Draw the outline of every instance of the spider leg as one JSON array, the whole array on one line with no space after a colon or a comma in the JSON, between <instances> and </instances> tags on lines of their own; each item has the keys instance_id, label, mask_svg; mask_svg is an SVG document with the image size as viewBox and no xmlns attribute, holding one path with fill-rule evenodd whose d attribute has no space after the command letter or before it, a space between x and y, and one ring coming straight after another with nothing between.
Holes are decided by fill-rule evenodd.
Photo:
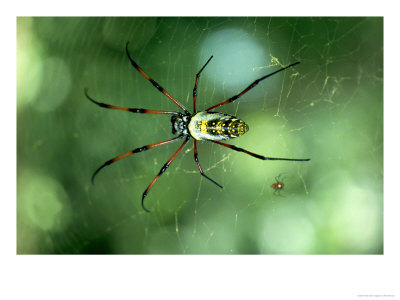
<instances>
[{"instance_id":1,"label":"spider leg","mask_svg":"<svg viewBox=\"0 0 400 300\"><path fill-rule=\"evenodd\" d=\"M308 161L311 159L301 159L283 158L277 158L267 157L260 155L254 153L246 150L242 148L237 147L233 145L223 143L219 141L215 141L211 140L210 141L226 147L236 151L245 153L259 159L264 160L276 160L295 161Z\"/></svg>"},{"instance_id":2,"label":"spider leg","mask_svg":"<svg viewBox=\"0 0 400 300\"><path fill-rule=\"evenodd\" d=\"M93 173L92 178L92 182L94 185L94 179L97 174L105 167L115 162L132 154L145 151L149 149L157 147L163 145L173 142L174 142L182 138L183 137L182 135L172 139L152 144L137 148L124 154L118 156L114 158L107 161L102 165Z\"/></svg>"},{"instance_id":3,"label":"spider leg","mask_svg":"<svg viewBox=\"0 0 400 300\"><path fill-rule=\"evenodd\" d=\"M285 177L280 177L285 173L280 173L279 175L275 177L276 181L279 182L283 182L283 181Z\"/></svg>"},{"instance_id":4,"label":"spider leg","mask_svg":"<svg viewBox=\"0 0 400 300\"><path fill-rule=\"evenodd\" d=\"M212 179L207 176L203 171L200 165L198 158L197 146L197 142L198 141L194 140L194 158L197 165L199 169L200 174L209 180L216 185L221 188L223 188L222 186Z\"/></svg>"},{"instance_id":5,"label":"spider leg","mask_svg":"<svg viewBox=\"0 0 400 300\"><path fill-rule=\"evenodd\" d=\"M209 111L215 108L232 102L238 99L247 92L253 88L260 82L265 79L278 73L284 70L294 66L300 63L301 62L296 62L288 66L282 68L276 71L262 77L256 80L248 86L248 87L238 94L226 100L207 109L205 110L208 111Z\"/></svg>"},{"instance_id":6,"label":"spider leg","mask_svg":"<svg viewBox=\"0 0 400 300\"><path fill-rule=\"evenodd\" d=\"M197 90L198 81L200 76L200 74L210 61L213 57L212 55L208 60L196 75L196 77L195 84L193 90L193 114L195 114L197 110L196 109Z\"/></svg>"},{"instance_id":7,"label":"spider leg","mask_svg":"<svg viewBox=\"0 0 400 300\"><path fill-rule=\"evenodd\" d=\"M86 87L84 91L86 96L91 102L92 102L101 107L109 109L114 109L132 112L133 113L140 113L159 114L168 114L179 115L182 113L171 111L157 110L153 110L138 108L128 108L111 105L99 102L90 97L88 93L88 89Z\"/></svg>"},{"instance_id":8,"label":"spider leg","mask_svg":"<svg viewBox=\"0 0 400 300\"><path fill-rule=\"evenodd\" d=\"M144 200L148 193L151 188L158 179L166 170L182 149L186 144L190 138L190 136L188 135L185 140L182 144L170 158L164 165L160 170L159 172L153 180L149 185L144 192L142 196L142 207L146 212L150 212L144 205ZM182 135L178 137L181 138L184 136Z\"/></svg>"},{"instance_id":9,"label":"spider leg","mask_svg":"<svg viewBox=\"0 0 400 300\"><path fill-rule=\"evenodd\" d=\"M280 180L282 174L279 174L279 175L275 177L275 181L277 182L281 182L281 178Z\"/></svg>"},{"instance_id":10,"label":"spider leg","mask_svg":"<svg viewBox=\"0 0 400 300\"><path fill-rule=\"evenodd\" d=\"M126 52L131 63L145 78L151 82L153 86L157 88L160 92L166 96L171 100L184 111L185 111L186 114L190 114L188 110L178 101L173 97L163 88L155 81L146 74L137 64L132 58L129 52L128 48L129 42L127 42L126 47Z\"/></svg>"}]
</instances>

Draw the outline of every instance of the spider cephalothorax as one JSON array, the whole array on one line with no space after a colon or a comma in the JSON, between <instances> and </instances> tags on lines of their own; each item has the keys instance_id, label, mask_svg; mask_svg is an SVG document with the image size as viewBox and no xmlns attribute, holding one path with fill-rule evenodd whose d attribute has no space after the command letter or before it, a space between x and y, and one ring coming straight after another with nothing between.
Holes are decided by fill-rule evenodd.
<instances>
[{"instance_id":1,"label":"spider cephalothorax","mask_svg":"<svg viewBox=\"0 0 400 300\"><path fill-rule=\"evenodd\" d=\"M188 135L188 126L190 119L190 115L174 115L171 117L172 129L172 133L175 134L179 134Z\"/></svg>"},{"instance_id":2,"label":"spider cephalothorax","mask_svg":"<svg viewBox=\"0 0 400 300\"><path fill-rule=\"evenodd\" d=\"M92 176L92 182L101 169L123 158L132 154L145 151L149 149L177 141L185 138L181 145L164 165L156 176L143 193L142 198L142 206L145 211L150 212L144 205L144 200L152 186L165 171L187 143L191 137L194 141L194 158L201 175L222 189L222 186L205 174L201 167L198 159L197 144L197 140L203 140L210 141L236 151L245 153L256 158L263 160L309 161L309 159L275 158L262 156L230 144L226 144L220 141L238 137L246 133L249 129L248 125L244 122L236 117L221 113L215 112L210 112L215 108L233 102L257 85L261 81L275 74L298 64L297 62L257 79L241 92L224 101L206 109L205 111L197 112L196 108L197 92L197 87L200 74L213 57L212 55L196 75L195 83L193 91L193 113L190 113L185 107L145 73L130 56L127 42L126 47L126 53L132 65L156 88L163 94L176 104L184 113L180 112L160 110L154 110L138 108L130 108L120 107L98 102L88 95L87 89L84 90L87 98L94 103L104 108L128 111L134 113L163 114L171 114L172 134L178 134L178 136L168 140L140 147L121 155L107 161L96 170Z\"/></svg>"}]
</instances>

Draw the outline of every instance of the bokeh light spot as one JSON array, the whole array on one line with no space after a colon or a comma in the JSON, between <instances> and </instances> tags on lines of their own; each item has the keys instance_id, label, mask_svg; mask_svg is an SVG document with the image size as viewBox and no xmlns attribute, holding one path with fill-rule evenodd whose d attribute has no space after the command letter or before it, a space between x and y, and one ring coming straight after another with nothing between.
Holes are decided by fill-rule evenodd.
<instances>
[{"instance_id":1,"label":"bokeh light spot","mask_svg":"<svg viewBox=\"0 0 400 300\"><path fill-rule=\"evenodd\" d=\"M348 247L350 249L357 249L360 251L370 251L382 237L382 225L383 215L377 215L376 212L382 210L382 206L380 201L376 201L380 198L375 191L367 188L362 188L355 185L349 185L345 190L341 191L337 200L336 207L331 219L331 225L333 230L341 232L337 235L344 247Z\"/></svg>"},{"instance_id":2,"label":"bokeh light spot","mask_svg":"<svg viewBox=\"0 0 400 300\"><path fill-rule=\"evenodd\" d=\"M17 107L21 108L27 104L30 104L37 96L40 89L40 84L42 80L43 69L42 58L42 46L39 40L33 32L33 19L29 18L17 18L18 28L17 53Z\"/></svg>"},{"instance_id":3,"label":"bokeh light spot","mask_svg":"<svg viewBox=\"0 0 400 300\"><path fill-rule=\"evenodd\" d=\"M41 86L41 91L38 96L35 100L34 108L41 112L48 112L53 110L64 102L69 91L71 83L71 77L69 68L65 62L61 58L55 57L51 57L43 60L43 78Z\"/></svg>"},{"instance_id":4,"label":"bokeh light spot","mask_svg":"<svg viewBox=\"0 0 400 300\"><path fill-rule=\"evenodd\" d=\"M340 169L336 169L315 181L311 192L313 197L320 207L320 211L316 220L320 222L319 226L322 230L324 237L341 245L344 253L373 253L380 250L381 243L383 236L383 213L377 213L382 211L383 205L380 187L366 178L354 180L350 173Z\"/></svg>"},{"instance_id":5,"label":"bokeh light spot","mask_svg":"<svg viewBox=\"0 0 400 300\"><path fill-rule=\"evenodd\" d=\"M306 218L304 214L298 212L305 209L301 207L296 207L293 203L289 204L285 203L278 206L276 210L268 212L267 216L263 215L264 222L263 225L264 230L261 231L262 236L260 240L262 252L284 253L293 254L299 253L300 254L309 253L314 246L315 238L315 232L314 227L308 218Z\"/></svg>"},{"instance_id":6,"label":"bokeh light spot","mask_svg":"<svg viewBox=\"0 0 400 300\"><path fill-rule=\"evenodd\" d=\"M225 29L216 32L211 35L204 41L203 45L200 49L202 57L204 56L203 62L207 60L210 55L214 55L213 62L209 65L204 73L214 74L217 85L221 85L230 90L233 88L241 87L245 88L246 83L256 79L264 72L252 69L266 64L266 56L262 47L258 45L254 38L245 31L238 29Z\"/></svg>"},{"instance_id":7,"label":"bokeh light spot","mask_svg":"<svg viewBox=\"0 0 400 300\"><path fill-rule=\"evenodd\" d=\"M69 221L71 214L71 210L69 203L68 195L58 181L45 175L31 171L24 171L24 173L19 180L19 199L18 204L19 208L23 213L22 218L27 222L34 226L46 231L62 230Z\"/></svg>"}]
</instances>

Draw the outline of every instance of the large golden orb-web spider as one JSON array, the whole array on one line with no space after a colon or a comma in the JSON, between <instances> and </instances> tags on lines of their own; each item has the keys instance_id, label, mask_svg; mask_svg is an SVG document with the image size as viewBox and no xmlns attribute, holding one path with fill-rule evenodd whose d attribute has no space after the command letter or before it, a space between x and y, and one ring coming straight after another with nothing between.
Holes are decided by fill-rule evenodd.
<instances>
[{"instance_id":1,"label":"large golden orb-web spider","mask_svg":"<svg viewBox=\"0 0 400 300\"><path fill-rule=\"evenodd\" d=\"M145 73L132 58L128 49L129 41L126 45L126 53L133 67L139 71L154 87L177 105L183 112L120 107L99 102L95 100L88 94L88 90L85 88L85 94L88 99L99 106L104 108L128 111L133 113L162 114L168 114L172 115L171 119L172 127L172 133L178 136L164 141L140 147L111 159L107 161L96 170L92 177L92 183L97 174L105 167L115 162L132 154L142 152L163 145L184 139L183 143L180 146L164 165L142 194L142 207L147 212L151 212L144 206L144 200L149 191L157 180L166 170L192 137L194 141L194 158L201 175L222 189L222 186L205 174L199 162L197 148L197 140L206 140L239 152L242 152L262 160L308 161L311 159L276 158L263 156L229 144L223 143L222 141L238 137L246 133L249 129L248 125L237 117L221 113L210 111L218 107L235 101L254 87L263 80L282 71L299 64L299 62L293 63L256 80L238 94L233 96L226 100L208 108L204 111L197 112L196 108L197 90L198 81L201 73L213 57L212 55L196 75L193 91L193 114L156 82Z\"/></svg>"}]
</instances>

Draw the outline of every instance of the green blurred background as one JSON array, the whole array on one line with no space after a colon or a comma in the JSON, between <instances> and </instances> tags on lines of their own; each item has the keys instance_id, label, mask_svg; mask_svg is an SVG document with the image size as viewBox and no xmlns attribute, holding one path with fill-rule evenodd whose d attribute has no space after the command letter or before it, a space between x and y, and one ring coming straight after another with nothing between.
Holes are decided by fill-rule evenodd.
<instances>
[{"instance_id":1,"label":"green blurred background","mask_svg":"<svg viewBox=\"0 0 400 300\"><path fill-rule=\"evenodd\" d=\"M17 253L101 253L198 254L383 254L383 18L38 18L20 17L17 23ZM171 110L178 110L177 106L159 92L129 64L124 47L130 40L130 53L142 69L188 108L192 108L192 91L196 73L210 56L215 56L200 77L197 106L201 111L236 94L256 79L296 60L302 63L264 81L238 101L216 110L238 116L249 125L251 131L229 143L263 155L274 157L310 158L310 162L262 161L208 142L198 142L199 158L205 173L225 187L220 189L200 176L193 158L193 141L189 143L151 190L146 199L150 214L143 211L140 204L142 193L166 161L179 146L180 142L132 155L102 170L93 186L90 180L93 172L107 160L138 147L172 138L170 116L137 114L100 108L87 100L83 91L86 86L91 96L99 101L119 106ZM270 186L281 173L286 187L278 196Z\"/></svg>"}]
</instances>

